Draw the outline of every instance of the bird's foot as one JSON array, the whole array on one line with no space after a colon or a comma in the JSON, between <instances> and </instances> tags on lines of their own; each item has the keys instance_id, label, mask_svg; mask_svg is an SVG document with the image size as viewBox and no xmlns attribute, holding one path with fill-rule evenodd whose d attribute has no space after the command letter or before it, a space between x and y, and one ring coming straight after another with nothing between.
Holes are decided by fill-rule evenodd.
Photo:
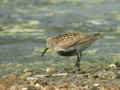
<instances>
[{"instance_id":1,"label":"bird's foot","mask_svg":"<svg viewBox=\"0 0 120 90\"><path fill-rule=\"evenodd\" d=\"M87 72L85 71L79 67L73 67L73 72L71 73L82 74L83 74Z\"/></svg>"},{"instance_id":2,"label":"bird's foot","mask_svg":"<svg viewBox=\"0 0 120 90\"><path fill-rule=\"evenodd\" d=\"M73 73L77 73L81 71L81 68L75 65L74 65L73 69Z\"/></svg>"},{"instance_id":3,"label":"bird's foot","mask_svg":"<svg viewBox=\"0 0 120 90\"><path fill-rule=\"evenodd\" d=\"M80 65L81 64L77 63L74 65L74 69L75 67L77 71L80 71Z\"/></svg>"}]
</instances>

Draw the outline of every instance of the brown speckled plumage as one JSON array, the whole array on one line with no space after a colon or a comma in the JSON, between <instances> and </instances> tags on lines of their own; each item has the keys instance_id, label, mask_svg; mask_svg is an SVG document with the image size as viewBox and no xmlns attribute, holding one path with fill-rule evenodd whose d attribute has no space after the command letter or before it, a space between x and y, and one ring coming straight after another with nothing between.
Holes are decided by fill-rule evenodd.
<instances>
[{"instance_id":1,"label":"brown speckled plumage","mask_svg":"<svg viewBox=\"0 0 120 90\"><path fill-rule=\"evenodd\" d=\"M41 56L43 56L46 52L49 48L50 50L50 48L55 50L59 55L64 56L75 56L76 54L77 58L77 61L75 65L76 66L79 68L80 64L79 66L80 59L82 55L82 51L83 51L87 48L97 39L101 37L102 36L98 33L92 34L86 34L78 32L67 32L62 34L61 34L57 36L54 36L48 37L46 41L47 41L46 47L44 51Z\"/></svg>"}]
</instances>

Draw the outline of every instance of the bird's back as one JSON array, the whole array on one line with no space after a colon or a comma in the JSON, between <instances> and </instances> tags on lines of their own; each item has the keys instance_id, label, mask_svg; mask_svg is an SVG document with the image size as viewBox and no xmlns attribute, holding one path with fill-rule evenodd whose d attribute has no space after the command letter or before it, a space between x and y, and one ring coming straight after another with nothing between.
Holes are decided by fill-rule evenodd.
<instances>
[{"instance_id":1,"label":"bird's back","mask_svg":"<svg viewBox=\"0 0 120 90\"><path fill-rule=\"evenodd\" d=\"M99 37L100 37L100 34L89 34L91 35L81 33L79 32L66 32L68 33L64 33L57 36L48 38L47 41L47 46L48 48L52 48L58 51L61 50L65 50L76 47L77 46L83 45L84 47L86 44L90 44L94 41Z\"/></svg>"}]
</instances>

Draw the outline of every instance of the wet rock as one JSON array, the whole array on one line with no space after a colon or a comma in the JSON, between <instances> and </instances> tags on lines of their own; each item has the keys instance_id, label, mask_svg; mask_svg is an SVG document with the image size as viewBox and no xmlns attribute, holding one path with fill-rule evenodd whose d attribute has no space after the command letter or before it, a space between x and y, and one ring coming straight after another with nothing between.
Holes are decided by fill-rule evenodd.
<instances>
[{"instance_id":1,"label":"wet rock","mask_svg":"<svg viewBox=\"0 0 120 90\"><path fill-rule=\"evenodd\" d=\"M115 64L111 64L107 66L109 67L107 68L115 70L117 69L117 65Z\"/></svg>"},{"instance_id":2,"label":"wet rock","mask_svg":"<svg viewBox=\"0 0 120 90\"><path fill-rule=\"evenodd\" d=\"M17 78L17 76L15 72L12 72L11 74L10 72L9 79L11 82L15 82Z\"/></svg>"},{"instance_id":3,"label":"wet rock","mask_svg":"<svg viewBox=\"0 0 120 90\"><path fill-rule=\"evenodd\" d=\"M35 90L37 89L33 86L29 86L28 85L27 90Z\"/></svg>"},{"instance_id":4,"label":"wet rock","mask_svg":"<svg viewBox=\"0 0 120 90\"><path fill-rule=\"evenodd\" d=\"M25 72L29 72L31 71L27 68L24 69L24 74Z\"/></svg>"},{"instance_id":5,"label":"wet rock","mask_svg":"<svg viewBox=\"0 0 120 90\"><path fill-rule=\"evenodd\" d=\"M102 85L98 87L97 86L97 90L119 90L119 89L111 85Z\"/></svg>"},{"instance_id":6,"label":"wet rock","mask_svg":"<svg viewBox=\"0 0 120 90\"><path fill-rule=\"evenodd\" d=\"M14 85L10 87L10 90L20 90L17 85Z\"/></svg>"},{"instance_id":7,"label":"wet rock","mask_svg":"<svg viewBox=\"0 0 120 90\"><path fill-rule=\"evenodd\" d=\"M89 90L99 90L98 87L93 87Z\"/></svg>"},{"instance_id":8,"label":"wet rock","mask_svg":"<svg viewBox=\"0 0 120 90\"><path fill-rule=\"evenodd\" d=\"M34 77L27 77L26 80L30 81L34 80L38 80L38 78Z\"/></svg>"},{"instance_id":9,"label":"wet rock","mask_svg":"<svg viewBox=\"0 0 120 90\"><path fill-rule=\"evenodd\" d=\"M87 85L83 85L79 86L80 90L89 90L89 86L86 84Z\"/></svg>"},{"instance_id":10,"label":"wet rock","mask_svg":"<svg viewBox=\"0 0 120 90\"><path fill-rule=\"evenodd\" d=\"M45 88L43 86L38 83L36 83L35 86L36 89L39 90L43 90Z\"/></svg>"},{"instance_id":11,"label":"wet rock","mask_svg":"<svg viewBox=\"0 0 120 90\"><path fill-rule=\"evenodd\" d=\"M51 67L47 67L49 68L46 68L46 72L48 72L50 74L55 73L55 68Z\"/></svg>"},{"instance_id":12,"label":"wet rock","mask_svg":"<svg viewBox=\"0 0 120 90\"><path fill-rule=\"evenodd\" d=\"M28 90L28 88L21 88L21 90Z\"/></svg>"},{"instance_id":13,"label":"wet rock","mask_svg":"<svg viewBox=\"0 0 120 90\"><path fill-rule=\"evenodd\" d=\"M120 73L119 69L116 73L118 79L119 77L120 79Z\"/></svg>"},{"instance_id":14,"label":"wet rock","mask_svg":"<svg viewBox=\"0 0 120 90\"><path fill-rule=\"evenodd\" d=\"M69 86L69 84L68 83L64 83L60 85L59 88L61 90L62 89L66 89L67 90Z\"/></svg>"},{"instance_id":15,"label":"wet rock","mask_svg":"<svg viewBox=\"0 0 120 90\"><path fill-rule=\"evenodd\" d=\"M0 85L0 90L7 90L7 87L5 85L1 84Z\"/></svg>"},{"instance_id":16,"label":"wet rock","mask_svg":"<svg viewBox=\"0 0 120 90\"><path fill-rule=\"evenodd\" d=\"M115 79L117 76L115 72L109 71L101 71L99 72L98 72L94 75L97 76L99 77L97 78L106 79Z\"/></svg>"},{"instance_id":17,"label":"wet rock","mask_svg":"<svg viewBox=\"0 0 120 90\"><path fill-rule=\"evenodd\" d=\"M34 86L38 81L38 79L34 77L29 77L25 79L28 81L31 86Z\"/></svg>"},{"instance_id":18,"label":"wet rock","mask_svg":"<svg viewBox=\"0 0 120 90\"><path fill-rule=\"evenodd\" d=\"M24 74L24 78L31 77L32 76L32 72L25 72Z\"/></svg>"},{"instance_id":19,"label":"wet rock","mask_svg":"<svg viewBox=\"0 0 120 90\"><path fill-rule=\"evenodd\" d=\"M103 78L108 79L115 79L117 77L116 73L115 73L111 71L107 72L103 74Z\"/></svg>"},{"instance_id":20,"label":"wet rock","mask_svg":"<svg viewBox=\"0 0 120 90\"><path fill-rule=\"evenodd\" d=\"M98 83L94 83L93 86L96 87L100 86L100 84Z\"/></svg>"},{"instance_id":21,"label":"wet rock","mask_svg":"<svg viewBox=\"0 0 120 90\"><path fill-rule=\"evenodd\" d=\"M22 79L26 79L32 76L34 74L31 72L23 72L25 73L21 75L20 78Z\"/></svg>"},{"instance_id":22,"label":"wet rock","mask_svg":"<svg viewBox=\"0 0 120 90\"><path fill-rule=\"evenodd\" d=\"M53 86L47 86L42 90L55 90L57 89Z\"/></svg>"},{"instance_id":23,"label":"wet rock","mask_svg":"<svg viewBox=\"0 0 120 90\"><path fill-rule=\"evenodd\" d=\"M116 62L115 65L118 67L116 68L120 70L120 62Z\"/></svg>"}]
</instances>

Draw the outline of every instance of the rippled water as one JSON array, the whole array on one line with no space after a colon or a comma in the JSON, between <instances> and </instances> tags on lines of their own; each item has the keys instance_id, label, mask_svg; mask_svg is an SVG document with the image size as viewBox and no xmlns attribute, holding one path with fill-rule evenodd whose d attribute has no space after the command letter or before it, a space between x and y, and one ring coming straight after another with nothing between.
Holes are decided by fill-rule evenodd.
<instances>
[{"instance_id":1,"label":"rippled water","mask_svg":"<svg viewBox=\"0 0 120 90\"><path fill-rule=\"evenodd\" d=\"M7 3L7 0L4 2L1 1L0 12L0 28L1 26L0 33L0 64L18 61L21 62L28 62L48 60L54 60L52 64L58 64L57 61L60 64L65 63L69 63L69 60L76 59L73 57L68 57L70 58L62 57L58 56L54 51L49 51L46 55L46 57L41 58L40 55L41 52L45 46L45 41L44 39L49 36L56 35L65 32L78 32L91 33L98 32L104 35L101 39L97 40L89 49L84 52L83 60L103 60L120 59L120 5L120 1L118 0L95 0L91 1L87 0L73 0L67 1L51 0L51 2L47 1L48 0L43 1L37 0L24 1L22 0L20 1L14 0L15 2L14 3L9 0Z\"/></svg>"}]
</instances>

